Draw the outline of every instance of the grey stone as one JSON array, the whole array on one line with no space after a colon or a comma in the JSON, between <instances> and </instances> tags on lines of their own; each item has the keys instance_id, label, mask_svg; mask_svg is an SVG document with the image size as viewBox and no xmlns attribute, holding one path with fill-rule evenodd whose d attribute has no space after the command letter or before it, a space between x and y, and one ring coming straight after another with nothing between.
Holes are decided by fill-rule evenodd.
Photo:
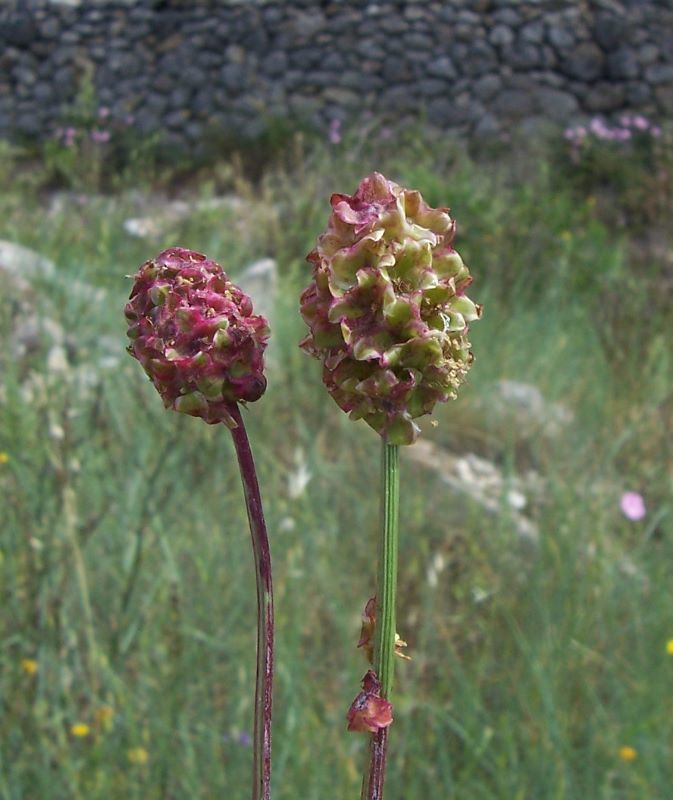
<instances>
[{"instance_id":1,"label":"grey stone","mask_svg":"<svg viewBox=\"0 0 673 800\"><path fill-rule=\"evenodd\" d=\"M498 137L502 132L502 127L496 116L489 112L487 112L480 115L476 123L474 130L475 135L480 138L487 139Z\"/></svg>"},{"instance_id":2,"label":"grey stone","mask_svg":"<svg viewBox=\"0 0 673 800\"><path fill-rule=\"evenodd\" d=\"M540 44L544 41L545 35L545 28L543 20L537 20L523 26L520 31L520 38L525 42L536 44Z\"/></svg>"},{"instance_id":3,"label":"grey stone","mask_svg":"<svg viewBox=\"0 0 673 800\"><path fill-rule=\"evenodd\" d=\"M416 89L421 96L428 97L439 95L447 92L448 86L446 82L438 79L425 79L418 81L415 85Z\"/></svg>"},{"instance_id":4,"label":"grey stone","mask_svg":"<svg viewBox=\"0 0 673 800\"><path fill-rule=\"evenodd\" d=\"M659 57L659 49L653 44L645 44L639 48L637 53L639 64L646 66L655 63Z\"/></svg>"},{"instance_id":5,"label":"grey stone","mask_svg":"<svg viewBox=\"0 0 673 800\"><path fill-rule=\"evenodd\" d=\"M441 127L454 125L456 120L454 103L446 97L439 97L433 99L427 104L426 109L427 119L429 124Z\"/></svg>"},{"instance_id":6,"label":"grey stone","mask_svg":"<svg viewBox=\"0 0 673 800\"><path fill-rule=\"evenodd\" d=\"M515 37L513 32L508 26L502 25L497 25L489 32L488 39L490 43L496 46L507 46L513 43Z\"/></svg>"},{"instance_id":7,"label":"grey stone","mask_svg":"<svg viewBox=\"0 0 673 800\"><path fill-rule=\"evenodd\" d=\"M245 81L245 69L240 63L229 63L223 67L220 73L224 84L227 89L234 93L239 93L243 88Z\"/></svg>"},{"instance_id":8,"label":"grey stone","mask_svg":"<svg viewBox=\"0 0 673 800\"><path fill-rule=\"evenodd\" d=\"M504 8L494 12L492 15L493 20L495 23L504 25L510 28L515 28L519 26L521 22L521 17L512 9L508 8Z\"/></svg>"},{"instance_id":9,"label":"grey stone","mask_svg":"<svg viewBox=\"0 0 673 800\"><path fill-rule=\"evenodd\" d=\"M550 44L560 52L564 52L570 49L575 43L575 36L571 29L563 27L551 27L548 31L547 37Z\"/></svg>"},{"instance_id":10,"label":"grey stone","mask_svg":"<svg viewBox=\"0 0 673 800\"><path fill-rule=\"evenodd\" d=\"M673 83L666 85L659 85L655 90L655 95L660 111L664 114L668 115L673 114Z\"/></svg>"},{"instance_id":11,"label":"grey stone","mask_svg":"<svg viewBox=\"0 0 673 800\"><path fill-rule=\"evenodd\" d=\"M442 56L428 62L427 71L430 76L453 79L457 77L457 72L455 66L452 61L448 56Z\"/></svg>"},{"instance_id":12,"label":"grey stone","mask_svg":"<svg viewBox=\"0 0 673 800\"><path fill-rule=\"evenodd\" d=\"M409 81L412 77L412 72L409 63L404 59L397 57L385 59L383 63L382 74L385 81L389 84L395 84L401 81Z\"/></svg>"},{"instance_id":13,"label":"grey stone","mask_svg":"<svg viewBox=\"0 0 673 800\"><path fill-rule=\"evenodd\" d=\"M8 44L23 47L30 45L38 34L38 30L32 17L28 12L15 15L11 15L2 22L2 38Z\"/></svg>"},{"instance_id":14,"label":"grey stone","mask_svg":"<svg viewBox=\"0 0 673 800\"><path fill-rule=\"evenodd\" d=\"M477 77L486 73L491 72L498 62L494 49L484 42L475 42L473 46L469 49L468 53L461 65L463 72L472 77Z\"/></svg>"},{"instance_id":15,"label":"grey stone","mask_svg":"<svg viewBox=\"0 0 673 800\"><path fill-rule=\"evenodd\" d=\"M619 109L623 106L625 98L625 89L622 84L618 84L606 82L600 82L593 86L589 91L584 99L584 105L587 110L591 112L604 112L613 111Z\"/></svg>"},{"instance_id":16,"label":"grey stone","mask_svg":"<svg viewBox=\"0 0 673 800\"><path fill-rule=\"evenodd\" d=\"M35 251L11 241L5 240L0 240L0 271L31 282L43 278L54 278L56 273L56 264Z\"/></svg>"},{"instance_id":17,"label":"grey stone","mask_svg":"<svg viewBox=\"0 0 673 800\"><path fill-rule=\"evenodd\" d=\"M506 89L499 93L494 102L493 107L498 114L516 119L519 119L534 112L535 108L535 102L533 94L530 92L518 89Z\"/></svg>"},{"instance_id":18,"label":"grey stone","mask_svg":"<svg viewBox=\"0 0 673 800\"><path fill-rule=\"evenodd\" d=\"M655 64L648 67L645 71L645 77L647 81L653 84L668 83L673 81L673 63L669 64Z\"/></svg>"},{"instance_id":19,"label":"grey stone","mask_svg":"<svg viewBox=\"0 0 673 800\"><path fill-rule=\"evenodd\" d=\"M606 73L609 78L616 79L633 79L638 77L640 72L640 67L637 57L631 49L624 47L613 52L608 55L606 61Z\"/></svg>"},{"instance_id":20,"label":"grey stone","mask_svg":"<svg viewBox=\"0 0 673 800\"><path fill-rule=\"evenodd\" d=\"M478 79L474 84L474 92L476 97L480 100L487 101L496 95L502 86L502 80L498 75L492 74L494 75L486 75Z\"/></svg>"},{"instance_id":21,"label":"grey stone","mask_svg":"<svg viewBox=\"0 0 673 800\"><path fill-rule=\"evenodd\" d=\"M642 82L628 82L625 88L626 96L626 100L629 105L634 107L639 108L650 101L652 97L652 92L649 86Z\"/></svg>"},{"instance_id":22,"label":"grey stone","mask_svg":"<svg viewBox=\"0 0 673 800\"><path fill-rule=\"evenodd\" d=\"M551 88L544 88L537 91L537 100L540 110L544 112L545 116L559 122L566 122L578 111L579 105L577 99L570 93Z\"/></svg>"},{"instance_id":23,"label":"grey stone","mask_svg":"<svg viewBox=\"0 0 673 800\"><path fill-rule=\"evenodd\" d=\"M54 17L49 17L40 24L40 34L46 39L55 39L59 36L60 30L60 26L58 20Z\"/></svg>"},{"instance_id":24,"label":"grey stone","mask_svg":"<svg viewBox=\"0 0 673 800\"><path fill-rule=\"evenodd\" d=\"M273 76L280 76L287 69L288 63L287 55L282 51L273 51L262 61L262 70L266 75Z\"/></svg>"},{"instance_id":25,"label":"grey stone","mask_svg":"<svg viewBox=\"0 0 673 800\"><path fill-rule=\"evenodd\" d=\"M584 81L592 81L601 76L603 70L604 56L601 50L595 45L588 42L580 44L564 57L561 62L561 69L563 73L573 78Z\"/></svg>"},{"instance_id":26,"label":"grey stone","mask_svg":"<svg viewBox=\"0 0 673 800\"><path fill-rule=\"evenodd\" d=\"M504 514L525 547L534 547L539 539L539 528L524 512L531 502L538 502L543 498L544 482L537 473L532 472L522 475L505 474L497 465L473 453L455 454L426 439L421 439L412 446L404 449L404 454L417 468L433 470L455 495L456 501L474 504L496 519ZM437 580L428 569L428 583L432 587ZM468 506L455 512L459 515L466 513ZM438 571L441 562L433 562L433 569Z\"/></svg>"},{"instance_id":27,"label":"grey stone","mask_svg":"<svg viewBox=\"0 0 673 800\"><path fill-rule=\"evenodd\" d=\"M622 42L624 36L626 23L623 14L602 13L597 15L594 26L594 37L597 43L606 51L612 50Z\"/></svg>"},{"instance_id":28,"label":"grey stone","mask_svg":"<svg viewBox=\"0 0 673 800\"><path fill-rule=\"evenodd\" d=\"M506 50L505 56L509 64L516 69L524 69L528 70L542 65L541 49L537 46L531 43L522 41L517 41L514 45Z\"/></svg>"},{"instance_id":29,"label":"grey stone","mask_svg":"<svg viewBox=\"0 0 673 800\"><path fill-rule=\"evenodd\" d=\"M332 86L326 89L324 93L324 96L327 101L346 108L359 106L360 100L360 96L357 92L347 89Z\"/></svg>"}]
</instances>

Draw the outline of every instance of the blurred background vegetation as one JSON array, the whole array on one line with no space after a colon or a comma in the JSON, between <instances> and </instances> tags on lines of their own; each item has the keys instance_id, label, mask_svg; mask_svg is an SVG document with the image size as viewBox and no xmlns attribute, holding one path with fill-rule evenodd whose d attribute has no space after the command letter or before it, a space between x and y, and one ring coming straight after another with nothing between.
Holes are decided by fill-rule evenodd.
<instances>
[{"instance_id":1,"label":"blurred background vegetation","mask_svg":"<svg viewBox=\"0 0 673 800\"><path fill-rule=\"evenodd\" d=\"M394 133L370 120L362 130L332 130L326 142L281 125L250 144L213 143L209 159L194 161L126 137L88 135L101 121L73 120L74 131L36 153L5 145L0 153L0 239L33 249L13 271L0 256L0 593L0 799L5 800L240 798L248 793L255 640L252 558L233 450L227 432L166 411L136 363L124 354L127 275L165 247L177 244L206 252L234 277L259 257L276 259L268 393L245 413L259 468L273 550L277 612L274 796L279 800L358 797L366 738L345 732L345 715L367 666L357 644L361 611L373 592L378 508L378 437L364 425L348 422L321 387L319 365L296 348L304 333L296 303L311 273L303 258L328 220L330 192L353 192L360 178L375 169L423 193L430 205L449 205L458 224L457 247L476 278L470 294L485 305L484 318L471 330L476 363L458 400L439 409L420 446L403 452L399 628L413 660L399 664L387 794L388 799L537 800L670 800L673 781L673 608L671 604L673 377L671 372L673 144L670 131L615 140L550 136L533 143L513 139L476 147L421 128ZM626 491L643 496L645 515L619 507Z\"/></svg>"}]
</instances>

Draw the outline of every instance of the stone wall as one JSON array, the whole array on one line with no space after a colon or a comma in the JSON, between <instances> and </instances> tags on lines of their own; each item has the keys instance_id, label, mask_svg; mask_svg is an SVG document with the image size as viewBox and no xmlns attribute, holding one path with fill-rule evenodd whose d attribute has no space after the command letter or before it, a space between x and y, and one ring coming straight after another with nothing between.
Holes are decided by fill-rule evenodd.
<instances>
[{"instance_id":1,"label":"stone wall","mask_svg":"<svg viewBox=\"0 0 673 800\"><path fill-rule=\"evenodd\" d=\"M254 135L267 118L286 115L327 127L331 120L361 119L365 110L395 121L422 115L430 124L488 135L498 133L524 121L549 120L564 123L583 116L634 111L659 119L673 113L673 0L359 0L135 0L5 0L0 9L0 136L42 136L63 125L63 113L75 99L84 74L92 76L100 103L111 110L110 118L131 121L143 133L159 130L169 141L198 142L209 131Z\"/></svg>"}]
</instances>

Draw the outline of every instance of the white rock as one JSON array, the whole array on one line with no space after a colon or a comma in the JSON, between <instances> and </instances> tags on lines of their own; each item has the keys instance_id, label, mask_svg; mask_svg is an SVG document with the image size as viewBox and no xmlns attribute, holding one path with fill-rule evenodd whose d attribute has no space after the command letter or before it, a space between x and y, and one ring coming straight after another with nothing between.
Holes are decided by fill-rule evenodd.
<instances>
[{"instance_id":1,"label":"white rock","mask_svg":"<svg viewBox=\"0 0 673 800\"><path fill-rule=\"evenodd\" d=\"M5 272L20 279L31 280L42 277L53 278L56 273L56 268L54 263L40 254L28 248L13 242L5 240L0 240L0 272Z\"/></svg>"}]
</instances>

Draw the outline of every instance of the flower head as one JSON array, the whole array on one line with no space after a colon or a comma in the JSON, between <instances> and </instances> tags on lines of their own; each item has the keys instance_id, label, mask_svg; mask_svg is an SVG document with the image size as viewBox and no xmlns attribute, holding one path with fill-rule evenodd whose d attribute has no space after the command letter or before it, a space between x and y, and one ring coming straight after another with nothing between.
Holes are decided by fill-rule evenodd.
<instances>
[{"instance_id":1,"label":"flower head","mask_svg":"<svg viewBox=\"0 0 673 800\"><path fill-rule=\"evenodd\" d=\"M643 497L639 493L630 491L624 493L621 498L620 505L622 512L629 520L636 521L643 519L646 515L646 509Z\"/></svg>"},{"instance_id":2,"label":"flower head","mask_svg":"<svg viewBox=\"0 0 673 800\"><path fill-rule=\"evenodd\" d=\"M23 672L30 676L34 675L38 672L39 666L37 660L30 658L25 658L21 660L21 668Z\"/></svg>"},{"instance_id":3,"label":"flower head","mask_svg":"<svg viewBox=\"0 0 673 800\"><path fill-rule=\"evenodd\" d=\"M90 732L90 729L88 724L82 722L78 722L71 725L70 731L73 737L80 738L84 738L88 736Z\"/></svg>"},{"instance_id":4,"label":"flower head","mask_svg":"<svg viewBox=\"0 0 673 800\"><path fill-rule=\"evenodd\" d=\"M363 419L391 443L411 444L420 432L414 420L431 412L436 402L455 397L473 359L467 335L469 322L478 318L482 309L464 294L472 279L467 268L452 245L456 227L446 208L430 208L418 192L404 189L377 172L362 180L354 196L335 194L331 197L332 212L328 227L307 259L313 264L313 280L301 296L301 313L310 330L300 346L323 362L323 381L336 403L354 419Z\"/></svg>"},{"instance_id":5,"label":"flower head","mask_svg":"<svg viewBox=\"0 0 673 800\"><path fill-rule=\"evenodd\" d=\"M202 418L209 423L233 424L227 408L233 403L258 400L266 389L263 355L269 333L266 318L254 314L250 298L230 281L220 265L199 253L181 248L170 248L142 265L134 278L134 286L124 312L129 324L128 335L131 340L128 350L141 364L168 408Z\"/></svg>"},{"instance_id":6,"label":"flower head","mask_svg":"<svg viewBox=\"0 0 673 800\"><path fill-rule=\"evenodd\" d=\"M0 451L0 464L6 464L9 462L10 458L9 454L3 451Z\"/></svg>"},{"instance_id":7,"label":"flower head","mask_svg":"<svg viewBox=\"0 0 673 800\"><path fill-rule=\"evenodd\" d=\"M393 722L392 705L380 696L381 686L375 672L370 670L365 674L362 684L362 690L355 698L347 714L348 730L355 732L369 732L374 733L380 729L388 727Z\"/></svg>"},{"instance_id":8,"label":"flower head","mask_svg":"<svg viewBox=\"0 0 673 800\"><path fill-rule=\"evenodd\" d=\"M627 762L633 762L637 757L637 751L633 746L625 745L620 747L618 751L618 755L621 760Z\"/></svg>"}]
</instances>

